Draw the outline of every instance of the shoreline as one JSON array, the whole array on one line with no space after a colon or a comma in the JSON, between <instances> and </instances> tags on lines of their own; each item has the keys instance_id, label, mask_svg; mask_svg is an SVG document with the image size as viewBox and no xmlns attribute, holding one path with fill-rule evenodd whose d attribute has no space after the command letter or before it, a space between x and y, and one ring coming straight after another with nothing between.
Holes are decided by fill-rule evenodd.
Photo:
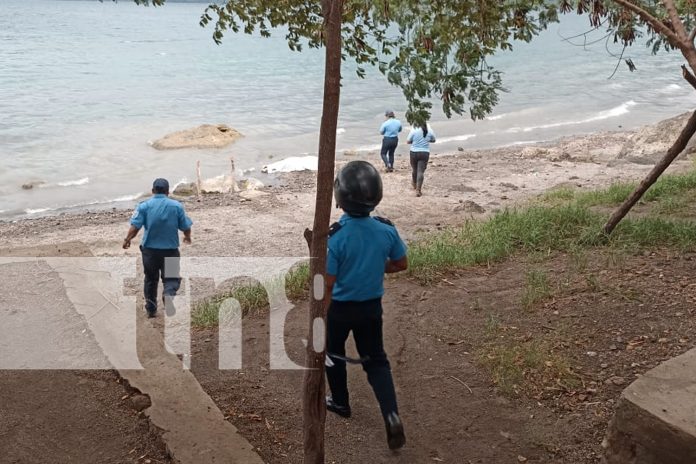
<instances>
[{"instance_id":1,"label":"shoreline","mask_svg":"<svg viewBox=\"0 0 696 464\"><path fill-rule=\"evenodd\" d=\"M465 156L469 154L486 154L496 156L504 156L514 151L534 150L538 151L559 149L570 154L566 157L588 157L586 151L594 151L600 161L610 161L621 157L610 152L618 145L626 144L632 137L643 132L654 132L659 126L671 121L680 120L685 116L680 115L654 124L627 130L581 133L549 140L506 143L491 147L465 149L443 139L433 146L434 156ZM45 220L67 216L75 216L100 213L108 215L109 212L132 209L136 204L150 195L146 190L137 194L130 193L121 195L116 194L112 199L90 200L70 205L38 208L33 206L21 211L12 211L0 210L0 224L29 220ZM259 180L264 183L264 188L275 186L282 182L283 173L265 173L262 168L256 167L237 173L238 182L244 179ZM337 164L354 159L368 159L376 164L380 163L379 152L373 148L362 150L337 150ZM89 183L89 178L69 183L63 187L79 186ZM224 174L203 179L203 183L217 183ZM44 188L48 184L38 182L29 184L28 190ZM405 142L398 145L402 156L407 156ZM297 157L276 158L275 164ZM601 145L608 142L610 146L608 150L602 150ZM445 148L446 152L440 154L436 153L440 147ZM173 189L186 180L182 180L175 184ZM642 162L653 163L654 158ZM562 159L561 155L555 158ZM476 133L469 136L475 137Z\"/></svg>"},{"instance_id":2,"label":"shoreline","mask_svg":"<svg viewBox=\"0 0 696 464\"><path fill-rule=\"evenodd\" d=\"M376 213L394 220L404 238L410 239L424 232L458 224L526 201L552 188L566 186L582 189L598 188L619 181L635 180L644 176L662 155L661 146L672 141L674 129L680 129L684 115L632 131L598 133L561 138L554 141L522 146L511 146L480 150L463 150L453 153L437 154L436 144L426 175L423 198L416 198L410 187L410 169L406 155L397 156L395 173L382 173L385 195ZM194 222L194 244L183 248L184 254L204 256L305 256L307 252L302 233L312 223L316 185L316 171L299 171L277 175L276 181L257 189L237 193L203 194L201 203L193 196L180 198ZM0 251L0 255L22 247L30 254L32 248L79 242L96 256L137 255L137 238L131 250L124 251L120 247L133 208L113 208L105 210L90 210L0 222L0 235L6 244ZM347 154L337 159L337 166L354 159L365 159L376 164L380 162L378 154ZM690 168L691 146L672 166L668 172L679 172ZM333 210L332 221L340 216L340 210ZM62 247L61 254L70 252L70 247Z\"/></svg>"}]
</instances>

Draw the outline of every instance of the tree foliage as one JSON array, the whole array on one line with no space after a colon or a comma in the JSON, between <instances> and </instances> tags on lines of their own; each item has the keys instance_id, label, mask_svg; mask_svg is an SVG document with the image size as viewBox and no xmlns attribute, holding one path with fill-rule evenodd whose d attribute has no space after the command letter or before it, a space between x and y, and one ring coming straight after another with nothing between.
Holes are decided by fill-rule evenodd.
<instances>
[{"instance_id":1,"label":"tree foliage","mask_svg":"<svg viewBox=\"0 0 696 464\"><path fill-rule=\"evenodd\" d=\"M636 0L631 1L601 0L561 0L559 7L562 13L575 13L588 16L592 27L598 28L605 28L614 38L614 42L628 46L632 45L639 39L646 39L646 43L655 54L662 49L669 51L680 48L677 40L677 31L667 5L672 4L685 29L693 30L696 25L694 14L696 10L696 0L676 0L672 2Z\"/></svg>"},{"instance_id":2,"label":"tree foliage","mask_svg":"<svg viewBox=\"0 0 696 464\"><path fill-rule=\"evenodd\" d=\"M414 124L430 118L433 100L440 99L446 116L468 112L473 119L480 119L490 112L498 100L498 95L503 89L501 72L487 64L487 58L499 50L511 49L514 40L529 41L552 21L557 20L557 0L507 0L494 2L483 0L343 0L342 58L355 60L357 75L364 77L368 65L377 66L390 83L401 88L408 103L407 119ZM265 37L283 30L290 49L301 52L304 47L317 48L324 46L321 0L228 0L219 4L210 4L201 15L201 26L213 26L213 39L220 44L226 32L257 33ZM162 5L166 0L134 0L139 4Z\"/></svg>"}]
</instances>

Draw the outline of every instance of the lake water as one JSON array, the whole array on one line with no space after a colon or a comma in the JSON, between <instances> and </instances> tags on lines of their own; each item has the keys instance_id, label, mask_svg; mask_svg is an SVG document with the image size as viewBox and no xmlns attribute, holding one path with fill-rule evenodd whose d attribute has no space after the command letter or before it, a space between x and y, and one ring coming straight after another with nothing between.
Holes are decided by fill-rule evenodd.
<instances>
[{"instance_id":1,"label":"lake water","mask_svg":"<svg viewBox=\"0 0 696 464\"><path fill-rule=\"evenodd\" d=\"M173 3L161 8L139 7L128 1L0 0L0 219L44 214L73 207L124 206L149 189L152 178L164 176L174 183L194 177L196 159L201 161L204 178L229 172L229 156L234 156L239 169L252 169L285 157L316 153L322 94L323 51L290 52L281 34L270 39L229 34L221 47L211 40L212 31L197 25L205 4ZM440 138L439 152L541 141L572 134L633 127L675 115L694 107L694 93L681 78L679 53L652 56L641 44L626 52L638 68L632 74L623 63L613 79L608 80L618 60L607 53L603 42L584 49L561 39L587 30L587 19L570 16L530 44L516 44L513 53L504 52L490 61L504 72L507 89L494 113L485 121L473 122L464 116L448 120L436 112L431 123ZM406 104L399 90L391 87L376 70L361 81L347 62L344 68L338 150L373 150L381 143L377 130L388 107L403 116ZM173 131L205 123L225 123L245 133L244 139L224 150L185 150L158 152L147 143ZM22 183L45 182L41 187L22 191ZM618 54L621 48L611 43L609 49ZM406 154L405 143L398 152Z\"/></svg>"}]
</instances>

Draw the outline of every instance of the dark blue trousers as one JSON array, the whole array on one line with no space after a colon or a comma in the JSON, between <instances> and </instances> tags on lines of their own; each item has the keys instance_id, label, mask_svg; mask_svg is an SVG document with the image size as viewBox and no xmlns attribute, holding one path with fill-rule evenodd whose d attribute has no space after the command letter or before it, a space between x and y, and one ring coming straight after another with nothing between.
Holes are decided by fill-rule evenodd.
<instances>
[{"instance_id":1,"label":"dark blue trousers","mask_svg":"<svg viewBox=\"0 0 696 464\"><path fill-rule=\"evenodd\" d=\"M385 419L392 411L398 414L397 401L389 362L383 346L382 319L382 310L381 299L376 299L363 302L346 302L332 301L328 312L327 323L327 352L338 355L345 356L345 343L352 330L358 352L361 358L369 357L369 360L362 364L380 407L382 414ZM340 405L349 406L349 398L347 382L346 362L332 357L333 366L325 369L333 400Z\"/></svg>"},{"instance_id":2,"label":"dark blue trousers","mask_svg":"<svg viewBox=\"0 0 696 464\"><path fill-rule=\"evenodd\" d=\"M157 312L157 293L159 280L161 279L163 284L163 295L175 296L180 287L181 281L179 277L179 259L164 259L167 258L179 258L180 254L178 249L154 249L140 246L144 270L144 290L145 304L147 312L152 313ZM165 262L167 267L165 271Z\"/></svg>"},{"instance_id":3,"label":"dark blue trousers","mask_svg":"<svg viewBox=\"0 0 696 464\"><path fill-rule=\"evenodd\" d=\"M384 163L386 168L393 168L394 162L395 151L398 145L398 137L384 137L383 140L380 154L382 159Z\"/></svg>"}]
</instances>

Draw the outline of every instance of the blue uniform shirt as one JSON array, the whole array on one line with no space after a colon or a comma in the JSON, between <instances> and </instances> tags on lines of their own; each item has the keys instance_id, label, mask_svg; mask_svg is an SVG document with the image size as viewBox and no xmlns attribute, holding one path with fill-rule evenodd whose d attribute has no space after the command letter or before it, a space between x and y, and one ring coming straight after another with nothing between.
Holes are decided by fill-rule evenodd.
<instances>
[{"instance_id":1,"label":"blue uniform shirt","mask_svg":"<svg viewBox=\"0 0 696 464\"><path fill-rule=\"evenodd\" d=\"M426 136L427 137L423 137L423 131L420 127L416 129L412 129L408 136L407 141L412 142L411 146L410 151L415 152L430 152L430 143L434 143L436 139L435 134L430 128Z\"/></svg>"},{"instance_id":2,"label":"blue uniform shirt","mask_svg":"<svg viewBox=\"0 0 696 464\"><path fill-rule=\"evenodd\" d=\"M178 230L185 231L190 229L193 223L186 215L181 203L171 199L163 194L155 194L149 199L139 204L131 217L130 224L139 229L144 226L145 228L143 239L141 243L143 247L157 249L175 249L179 247Z\"/></svg>"},{"instance_id":3,"label":"blue uniform shirt","mask_svg":"<svg viewBox=\"0 0 696 464\"><path fill-rule=\"evenodd\" d=\"M381 222L373 217L354 217L344 214L339 221L341 228L330 237L328 243L327 271L329 275L336 276L336 282L333 288L332 299L339 301L366 301L382 297L384 293L383 281L386 261L402 259L406 254L406 247L394 226Z\"/></svg>"},{"instance_id":4,"label":"blue uniform shirt","mask_svg":"<svg viewBox=\"0 0 696 464\"><path fill-rule=\"evenodd\" d=\"M397 119L393 118L390 118L383 123L380 129L380 133L386 137L394 138L398 137L398 133L401 132L402 128L401 122Z\"/></svg>"}]
</instances>

